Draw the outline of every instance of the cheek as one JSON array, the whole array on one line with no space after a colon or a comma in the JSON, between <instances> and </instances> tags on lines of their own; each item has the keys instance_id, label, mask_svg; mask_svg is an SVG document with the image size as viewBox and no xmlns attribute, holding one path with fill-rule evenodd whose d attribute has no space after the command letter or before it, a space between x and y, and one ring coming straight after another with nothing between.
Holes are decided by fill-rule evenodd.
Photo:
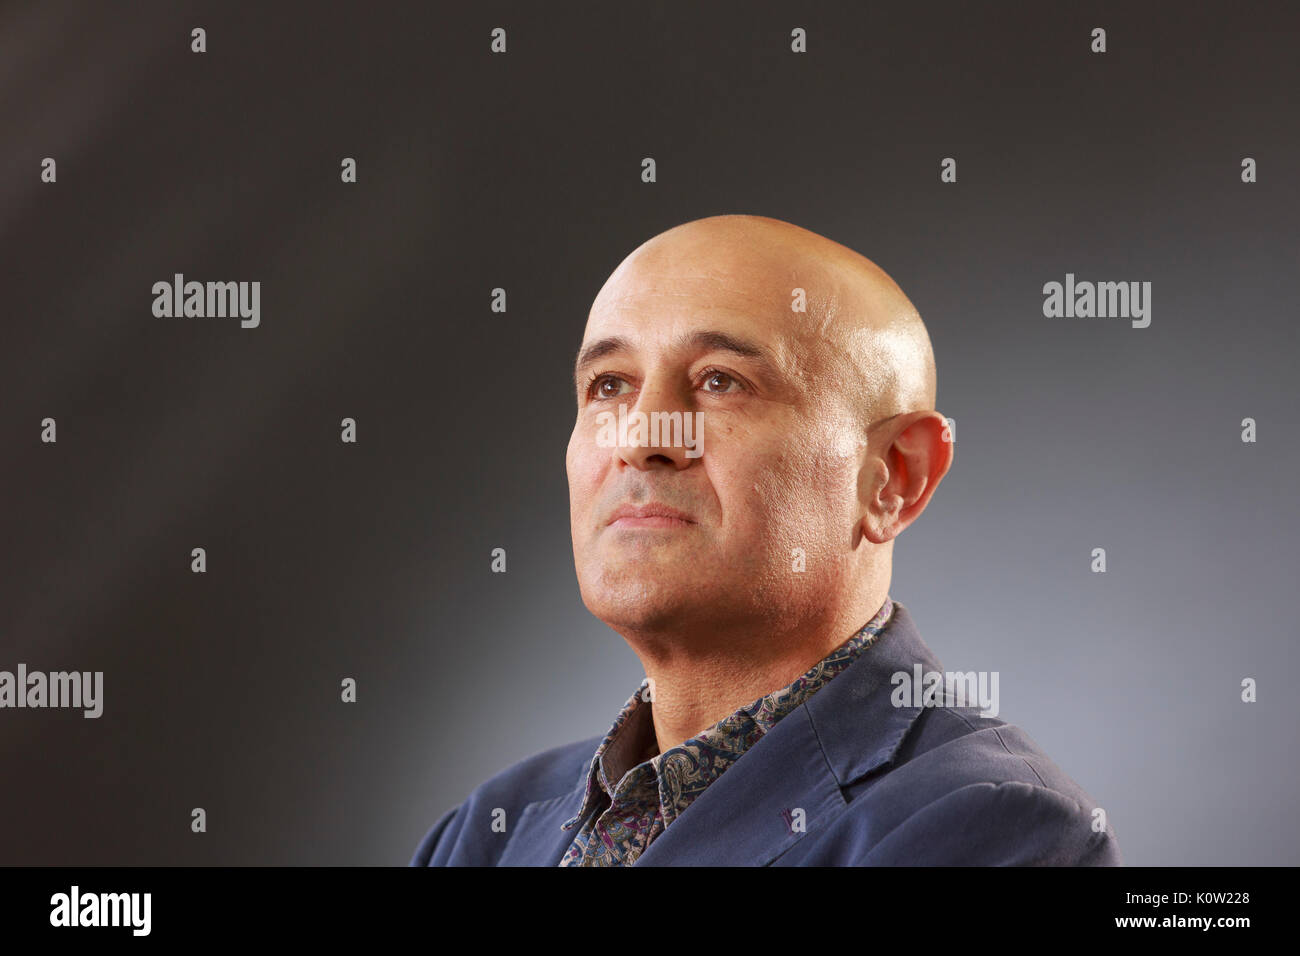
<instances>
[{"instance_id":1,"label":"cheek","mask_svg":"<svg viewBox=\"0 0 1300 956\"><path fill-rule=\"evenodd\" d=\"M569 490L571 518L575 520L574 531L577 527L576 520L585 508L590 506L591 496L591 487L588 475L589 467L583 448L575 433L568 446L565 459L567 480Z\"/></svg>"},{"instance_id":2,"label":"cheek","mask_svg":"<svg viewBox=\"0 0 1300 956\"><path fill-rule=\"evenodd\" d=\"M840 525L850 519L856 488L856 472L852 460L821 449L792 448L753 466L744 483L736 482L735 502L744 523L756 533L773 538L783 547L794 545L809 550L823 546L828 535L837 535Z\"/></svg>"},{"instance_id":3,"label":"cheek","mask_svg":"<svg viewBox=\"0 0 1300 956\"><path fill-rule=\"evenodd\" d=\"M570 517L572 529L575 535L584 537L597 510L604 506L605 499L600 492L611 462L609 450L597 447L593 442L580 438L570 443L566 458L566 465L570 502Z\"/></svg>"},{"instance_id":4,"label":"cheek","mask_svg":"<svg viewBox=\"0 0 1300 956\"><path fill-rule=\"evenodd\" d=\"M579 484L590 481L590 476L596 460L595 452L599 450L595 445L584 422L579 421L570 437L566 452L566 467L570 482Z\"/></svg>"}]
</instances>

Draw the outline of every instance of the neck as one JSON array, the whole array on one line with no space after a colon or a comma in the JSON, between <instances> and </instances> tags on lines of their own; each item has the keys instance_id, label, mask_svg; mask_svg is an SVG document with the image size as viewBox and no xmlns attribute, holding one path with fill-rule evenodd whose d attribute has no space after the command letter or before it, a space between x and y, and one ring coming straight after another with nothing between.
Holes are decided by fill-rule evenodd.
<instances>
[{"instance_id":1,"label":"neck","mask_svg":"<svg viewBox=\"0 0 1300 956\"><path fill-rule=\"evenodd\" d=\"M725 634L710 626L700 634L680 630L672 634L656 633L653 637L624 633L652 682L652 711L655 733L660 753L698 734L744 706L794 682L857 632L879 611L888 593L888 582L860 593L860 598L840 606L821 608L819 613L790 626L766 619Z\"/></svg>"}]
</instances>

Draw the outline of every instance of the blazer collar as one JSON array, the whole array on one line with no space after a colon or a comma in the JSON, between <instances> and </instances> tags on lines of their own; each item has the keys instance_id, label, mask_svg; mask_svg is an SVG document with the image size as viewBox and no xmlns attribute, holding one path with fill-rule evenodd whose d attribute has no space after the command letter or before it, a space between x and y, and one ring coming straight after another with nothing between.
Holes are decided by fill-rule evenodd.
<instances>
[{"instance_id":1,"label":"blazer collar","mask_svg":"<svg viewBox=\"0 0 1300 956\"><path fill-rule=\"evenodd\" d=\"M895 708L891 700L892 675L902 671L910 676L916 663L931 671L942 667L922 640L907 609L895 599L893 615L872 648L776 724L715 781L648 848L635 865L765 865L836 816L847 805L841 789L890 762L922 709L920 705ZM590 767L585 765L571 792L527 805L514 825L515 832L500 860L500 865L557 865L575 833L561 828L585 795ZM789 825L794 811L802 811L803 829Z\"/></svg>"}]
</instances>

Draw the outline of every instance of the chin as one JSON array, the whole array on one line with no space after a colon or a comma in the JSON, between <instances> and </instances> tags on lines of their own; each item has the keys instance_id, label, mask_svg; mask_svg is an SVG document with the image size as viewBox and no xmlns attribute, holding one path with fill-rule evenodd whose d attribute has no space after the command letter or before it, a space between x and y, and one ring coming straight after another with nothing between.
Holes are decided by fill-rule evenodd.
<instances>
[{"instance_id":1,"label":"chin","mask_svg":"<svg viewBox=\"0 0 1300 956\"><path fill-rule=\"evenodd\" d=\"M610 626L651 630L674 624L690 609L686 599L688 591L684 586L646 572L643 566L626 576L616 575L613 581L607 568L599 572L595 582L581 587L584 603L592 614Z\"/></svg>"}]
</instances>

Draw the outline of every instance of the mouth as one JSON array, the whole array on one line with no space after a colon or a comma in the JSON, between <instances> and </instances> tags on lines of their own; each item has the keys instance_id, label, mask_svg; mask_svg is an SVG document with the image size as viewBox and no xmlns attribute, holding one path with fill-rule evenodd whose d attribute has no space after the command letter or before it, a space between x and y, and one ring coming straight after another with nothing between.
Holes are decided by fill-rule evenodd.
<instances>
[{"instance_id":1,"label":"mouth","mask_svg":"<svg viewBox=\"0 0 1300 956\"><path fill-rule=\"evenodd\" d=\"M692 522L667 516L653 515L641 517L627 516L612 521L609 526L615 528L683 528L695 524Z\"/></svg>"},{"instance_id":2,"label":"mouth","mask_svg":"<svg viewBox=\"0 0 1300 956\"><path fill-rule=\"evenodd\" d=\"M617 509L611 517L608 526L615 528L684 528L696 523L685 513L667 506L655 504L637 506L625 505Z\"/></svg>"}]
</instances>

